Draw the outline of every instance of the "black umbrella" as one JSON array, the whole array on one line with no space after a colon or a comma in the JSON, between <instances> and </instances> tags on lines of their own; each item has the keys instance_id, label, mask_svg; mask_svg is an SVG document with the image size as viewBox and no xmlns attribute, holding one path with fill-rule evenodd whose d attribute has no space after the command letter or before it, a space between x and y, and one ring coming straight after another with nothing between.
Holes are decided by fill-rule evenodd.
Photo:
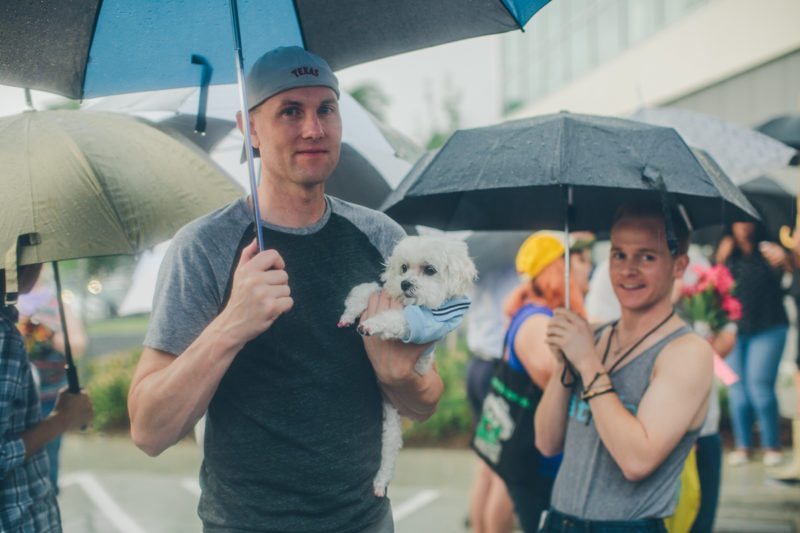
<instances>
[{"instance_id":1,"label":"black umbrella","mask_svg":"<svg viewBox=\"0 0 800 533\"><path fill-rule=\"evenodd\" d=\"M756 130L800 151L800 113L777 116L755 128ZM800 158L796 154L790 164L795 165L800 164Z\"/></svg>"},{"instance_id":2,"label":"black umbrella","mask_svg":"<svg viewBox=\"0 0 800 533\"><path fill-rule=\"evenodd\" d=\"M745 196L755 208L759 214L767 236L769 240L778 242L781 228L786 226L790 227L794 226L797 213L796 196L775 178L768 176L761 176L739 186ZM724 232L723 226L715 226L701 229L692 235L692 242L700 244L709 244L713 245L719 242Z\"/></svg>"},{"instance_id":3,"label":"black umbrella","mask_svg":"<svg viewBox=\"0 0 800 533\"><path fill-rule=\"evenodd\" d=\"M482 231L472 233L465 239L479 274L485 273L498 268L513 265L518 250L527 237L531 235L531 231L499 231L495 232Z\"/></svg>"},{"instance_id":4,"label":"black umbrella","mask_svg":"<svg viewBox=\"0 0 800 533\"><path fill-rule=\"evenodd\" d=\"M663 205L673 204L679 207L691 228L740 219L750 220L759 218L755 210L709 156L692 151L674 130L616 118L560 113L481 128L457 131L437 153L415 167L383 205L384 211L402 224L419 224L443 229L502 230L564 229L566 237L570 230L604 230L610 227L617 207L625 202L660 199ZM569 262L569 245L565 242L566 258Z\"/></svg>"},{"instance_id":5,"label":"black umbrella","mask_svg":"<svg viewBox=\"0 0 800 533\"><path fill-rule=\"evenodd\" d=\"M710 158L693 152L673 129L616 118L560 113L481 128L457 131L438 152L416 166L383 205L383 210L402 224L418 224L450 230L467 229L477 230L554 229L599 230L610 227L616 207L624 202L667 196L684 210L691 226L698 227L733 220L758 218L757 212Z\"/></svg>"},{"instance_id":6,"label":"black umbrella","mask_svg":"<svg viewBox=\"0 0 800 533\"><path fill-rule=\"evenodd\" d=\"M777 240L781 226L794 226L797 211L796 196L773 178L768 176L762 176L741 185L740 188L748 199L755 207L761 216L762 221L771 240Z\"/></svg>"}]
</instances>

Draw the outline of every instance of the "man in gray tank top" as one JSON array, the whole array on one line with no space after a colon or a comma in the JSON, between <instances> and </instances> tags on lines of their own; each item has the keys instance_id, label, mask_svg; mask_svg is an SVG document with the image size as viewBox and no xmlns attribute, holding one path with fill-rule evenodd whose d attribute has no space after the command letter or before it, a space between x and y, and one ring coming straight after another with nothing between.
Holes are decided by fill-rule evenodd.
<instances>
[{"instance_id":1,"label":"man in gray tank top","mask_svg":"<svg viewBox=\"0 0 800 533\"><path fill-rule=\"evenodd\" d=\"M673 282L681 277L686 267L689 232L680 214L673 212L671 224L665 224L660 205L626 205L619 210L611 232L610 278L622 311L620 321L595 332L580 316L566 310L557 310L548 327L548 340L557 359L562 378L550 380L535 416L537 446L545 456L564 454L552 496L552 506L544 521L543 531L664 531L663 519L675 512L680 472L706 415L712 379L712 352L710 346L673 313L671 298ZM574 370L573 375L566 366L567 360Z\"/></svg>"},{"instance_id":2,"label":"man in gray tank top","mask_svg":"<svg viewBox=\"0 0 800 533\"><path fill-rule=\"evenodd\" d=\"M436 371L421 376L412 369L426 347L359 336L355 329L336 327L348 292L354 285L376 280L393 246L405 233L385 215L324 195L324 184L339 160L342 127L338 104L338 81L325 61L297 46L270 51L256 62L247 77L249 119L254 148L261 153L262 178L257 190L266 251L260 252L255 240L251 198L242 198L186 226L175 237L160 272L151 321L129 395L132 440L148 454L157 455L183 437L207 410L198 512L205 532L321 532L384 533L394 531L389 499L374 496L372 482L381 462L382 398L387 397L402 414L421 420L432 414L444 388ZM382 294L373 296L364 317L399 306Z\"/></svg>"}]
</instances>

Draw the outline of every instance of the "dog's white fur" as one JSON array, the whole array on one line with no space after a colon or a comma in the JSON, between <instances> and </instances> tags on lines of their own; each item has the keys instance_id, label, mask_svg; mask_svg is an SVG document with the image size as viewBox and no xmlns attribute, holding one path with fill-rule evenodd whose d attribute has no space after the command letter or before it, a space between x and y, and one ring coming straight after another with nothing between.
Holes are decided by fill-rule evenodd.
<instances>
[{"instance_id":1,"label":"dog's white fur","mask_svg":"<svg viewBox=\"0 0 800 533\"><path fill-rule=\"evenodd\" d=\"M463 241L439 236L414 236L405 238L397 244L387 262L381 277L383 288L389 296L404 305L415 305L436 309L449 299L467 294L477 276L477 270L469 256L467 246ZM382 498L393 475L395 460L402 446L401 421L398 412L387 400L384 404L384 415L381 465L373 483L375 495ZM383 340L404 338L410 331L402 310L387 310L370 318L359 325L357 330L363 335L377 335ZM366 309L370 295L382 289L378 283L364 283L353 288L345 300L345 310L339 321L339 327L351 326ZM417 372L424 375L433 364L433 349L419 358L415 366Z\"/></svg>"}]
</instances>

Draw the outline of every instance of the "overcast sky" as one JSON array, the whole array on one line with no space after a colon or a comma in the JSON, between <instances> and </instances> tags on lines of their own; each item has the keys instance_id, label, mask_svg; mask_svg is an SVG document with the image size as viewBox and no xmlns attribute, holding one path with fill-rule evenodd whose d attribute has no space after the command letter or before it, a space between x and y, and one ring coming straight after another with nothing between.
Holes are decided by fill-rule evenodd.
<instances>
[{"instance_id":1,"label":"overcast sky","mask_svg":"<svg viewBox=\"0 0 800 533\"><path fill-rule=\"evenodd\" d=\"M500 37L488 36L444 45L380 60L346 69L338 73L342 86L347 90L365 82L375 82L390 98L387 120L391 125L420 142L426 138L433 125L443 128L447 123L442 111L446 93L458 95L462 127L472 127L489 124L499 120L500 114ZM431 116L430 101L433 101L435 113Z\"/></svg>"}]
</instances>

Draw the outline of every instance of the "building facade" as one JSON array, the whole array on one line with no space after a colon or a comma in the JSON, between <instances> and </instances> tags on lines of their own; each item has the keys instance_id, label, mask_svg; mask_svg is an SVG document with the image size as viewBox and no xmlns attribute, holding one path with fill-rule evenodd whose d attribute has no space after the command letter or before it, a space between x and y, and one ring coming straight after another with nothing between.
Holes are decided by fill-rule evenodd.
<instances>
[{"instance_id":1,"label":"building facade","mask_svg":"<svg viewBox=\"0 0 800 533\"><path fill-rule=\"evenodd\" d=\"M707 113L747 126L755 126L777 115L800 110L800 0L766 0L759 2L744 0L554 0L528 24L525 33L504 35L503 40L503 106L507 119L557 112L561 110L612 115L624 115L644 106L671 105Z\"/></svg>"}]
</instances>

